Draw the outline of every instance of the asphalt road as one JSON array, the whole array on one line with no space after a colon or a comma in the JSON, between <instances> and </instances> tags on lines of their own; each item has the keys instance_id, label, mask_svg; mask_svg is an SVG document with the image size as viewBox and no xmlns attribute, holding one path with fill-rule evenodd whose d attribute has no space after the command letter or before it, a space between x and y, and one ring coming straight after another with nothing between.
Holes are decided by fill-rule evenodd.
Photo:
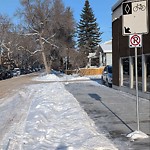
<instances>
[{"instance_id":1,"label":"asphalt road","mask_svg":"<svg viewBox=\"0 0 150 150\"><path fill-rule=\"evenodd\" d=\"M14 94L16 92L21 88L26 85L34 83L34 81L32 81L32 78L38 75L38 73L31 73L33 74L23 75L19 76L4 80L0 80L0 98L7 97L5 96L10 96L10 94ZM0 103L1 105L1 100L3 99L0 99Z\"/></svg>"},{"instance_id":2,"label":"asphalt road","mask_svg":"<svg viewBox=\"0 0 150 150\"><path fill-rule=\"evenodd\" d=\"M126 136L130 133L134 132L137 128L136 113L136 100L135 96L109 88L103 85L101 85L100 80L94 80L100 84L96 86L87 82L78 83L80 82L66 84L66 88L69 92L73 94L75 98L79 101L80 104L90 117L95 123L98 131L104 131L104 132L107 136L109 138L118 146L119 150L150 150L150 138L146 139L142 139L134 141L130 141ZM150 136L150 100L140 99L140 130Z\"/></svg>"}]
</instances>

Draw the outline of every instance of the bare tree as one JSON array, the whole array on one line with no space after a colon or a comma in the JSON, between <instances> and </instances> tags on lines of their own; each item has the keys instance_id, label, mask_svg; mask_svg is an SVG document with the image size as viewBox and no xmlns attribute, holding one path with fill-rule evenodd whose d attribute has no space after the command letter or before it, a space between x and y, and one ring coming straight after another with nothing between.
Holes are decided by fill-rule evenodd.
<instances>
[{"instance_id":1,"label":"bare tree","mask_svg":"<svg viewBox=\"0 0 150 150\"><path fill-rule=\"evenodd\" d=\"M52 45L53 45L52 40L55 35L52 31L51 25L50 22L52 21L51 12L52 0L42 0L44 1L38 0L33 1L31 0L21 0L21 3L24 9L22 10L24 11L18 11L21 16L23 17L26 24L26 31L28 31L29 32L25 32L24 35L29 36L34 36L34 40L36 41L36 48L32 54L37 52L41 52L42 56L46 71L48 73L50 69L46 58L45 45L46 43Z\"/></svg>"},{"instance_id":2,"label":"bare tree","mask_svg":"<svg viewBox=\"0 0 150 150\"><path fill-rule=\"evenodd\" d=\"M69 54L72 52L70 52L73 48L75 44L74 39L75 26L75 22L73 17L73 13L69 7L65 8L64 9L62 2L61 4L61 0L56 0L54 4L53 15L54 19L54 31L56 32L55 41L59 46L60 47L56 50L59 51L60 60L64 60L62 59L67 58L67 61L69 61ZM62 63L62 62L63 61L59 62Z\"/></svg>"},{"instance_id":3,"label":"bare tree","mask_svg":"<svg viewBox=\"0 0 150 150\"><path fill-rule=\"evenodd\" d=\"M12 48L13 38L10 36L12 27L13 25L8 17L8 16L0 14L0 65L2 65L2 63L4 64L9 66L10 69L10 64L12 53ZM2 62L2 58L3 58L3 62Z\"/></svg>"},{"instance_id":4,"label":"bare tree","mask_svg":"<svg viewBox=\"0 0 150 150\"><path fill-rule=\"evenodd\" d=\"M72 47L69 45L73 45L73 40L74 24L73 16L71 11L69 8L65 8L61 0L30 0L20 0L21 3L24 9L18 10L17 15L21 16L24 21L24 27L21 34L27 37L31 36L32 41L34 46L31 45L33 44L28 44L28 48L25 44L25 47L23 42L22 45L20 45L18 49L23 50L31 54L32 55L38 53L36 52L40 52L44 63L47 74L50 71L52 63L55 60L60 61L63 52L66 47Z\"/></svg>"}]
</instances>

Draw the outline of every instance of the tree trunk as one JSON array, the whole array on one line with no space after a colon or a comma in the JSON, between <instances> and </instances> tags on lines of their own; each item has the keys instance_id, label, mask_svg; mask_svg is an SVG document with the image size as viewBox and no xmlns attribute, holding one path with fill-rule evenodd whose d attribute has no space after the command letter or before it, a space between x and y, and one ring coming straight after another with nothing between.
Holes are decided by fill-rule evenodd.
<instances>
[{"instance_id":1,"label":"tree trunk","mask_svg":"<svg viewBox=\"0 0 150 150\"><path fill-rule=\"evenodd\" d=\"M49 68L47 63L46 58L44 51L44 46L43 45L41 35L39 41L40 41L41 51L43 59L43 61L45 68L46 73L49 74L50 70L50 68Z\"/></svg>"},{"instance_id":2,"label":"tree trunk","mask_svg":"<svg viewBox=\"0 0 150 150\"><path fill-rule=\"evenodd\" d=\"M2 64L2 57L0 53L0 67Z\"/></svg>"},{"instance_id":3,"label":"tree trunk","mask_svg":"<svg viewBox=\"0 0 150 150\"><path fill-rule=\"evenodd\" d=\"M51 72L52 64L52 60L50 60L50 63L49 68Z\"/></svg>"}]
</instances>

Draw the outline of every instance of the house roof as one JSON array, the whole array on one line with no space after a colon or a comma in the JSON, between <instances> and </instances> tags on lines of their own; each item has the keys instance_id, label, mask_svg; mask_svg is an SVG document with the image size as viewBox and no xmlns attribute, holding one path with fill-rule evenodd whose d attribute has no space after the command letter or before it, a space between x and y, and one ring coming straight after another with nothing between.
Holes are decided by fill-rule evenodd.
<instances>
[{"instance_id":1,"label":"house roof","mask_svg":"<svg viewBox=\"0 0 150 150\"><path fill-rule=\"evenodd\" d=\"M121 3L127 0L118 0L112 7L112 11L113 11L119 6L120 6Z\"/></svg>"},{"instance_id":2,"label":"house roof","mask_svg":"<svg viewBox=\"0 0 150 150\"><path fill-rule=\"evenodd\" d=\"M112 40L106 42L102 44L100 44L100 45L104 53L112 53Z\"/></svg>"}]
</instances>

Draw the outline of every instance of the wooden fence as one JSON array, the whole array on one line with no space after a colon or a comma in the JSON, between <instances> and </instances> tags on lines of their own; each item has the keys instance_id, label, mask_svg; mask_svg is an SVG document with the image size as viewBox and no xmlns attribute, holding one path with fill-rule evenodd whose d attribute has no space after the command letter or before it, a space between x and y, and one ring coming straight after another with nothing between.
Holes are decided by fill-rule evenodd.
<instances>
[{"instance_id":1,"label":"wooden fence","mask_svg":"<svg viewBox=\"0 0 150 150\"><path fill-rule=\"evenodd\" d=\"M82 68L79 70L79 74L82 76L87 75L101 75L103 71L104 67L99 67L101 68Z\"/></svg>"}]
</instances>

